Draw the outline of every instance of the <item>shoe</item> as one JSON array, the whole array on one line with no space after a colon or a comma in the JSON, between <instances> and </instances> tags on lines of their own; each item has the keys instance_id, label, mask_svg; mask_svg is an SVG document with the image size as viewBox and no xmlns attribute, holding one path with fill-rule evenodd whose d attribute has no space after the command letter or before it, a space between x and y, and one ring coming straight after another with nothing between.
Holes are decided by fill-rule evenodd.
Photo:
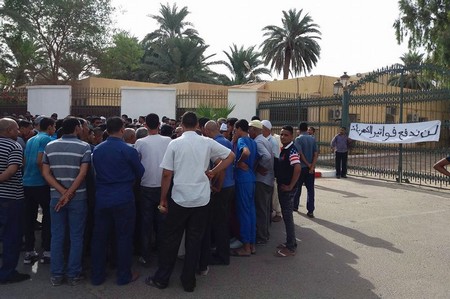
<instances>
[{"instance_id":1,"label":"shoe","mask_svg":"<svg viewBox=\"0 0 450 299\"><path fill-rule=\"evenodd\" d=\"M185 286L183 286L184 291L187 292L194 292L195 287Z\"/></svg>"},{"instance_id":2,"label":"shoe","mask_svg":"<svg viewBox=\"0 0 450 299\"><path fill-rule=\"evenodd\" d=\"M35 262L39 260L39 256L36 251L28 251L30 252L25 252L24 257L23 263L26 265L30 265L35 263Z\"/></svg>"},{"instance_id":3,"label":"shoe","mask_svg":"<svg viewBox=\"0 0 450 299\"><path fill-rule=\"evenodd\" d=\"M1 284L16 283L31 279L29 274L22 273L18 273L20 272L15 271L8 279L0 281Z\"/></svg>"},{"instance_id":4,"label":"shoe","mask_svg":"<svg viewBox=\"0 0 450 299\"><path fill-rule=\"evenodd\" d=\"M42 264L50 264L51 260L50 252L48 251L44 251L40 258L39 262Z\"/></svg>"},{"instance_id":5,"label":"shoe","mask_svg":"<svg viewBox=\"0 0 450 299\"><path fill-rule=\"evenodd\" d=\"M282 248L284 249L280 249L276 251L275 256L280 257L286 257L295 256L295 251L292 251L287 248Z\"/></svg>"},{"instance_id":6,"label":"shoe","mask_svg":"<svg viewBox=\"0 0 450 299\"><path fill-rule=\"evenodd\" d=\"M308 212L307 215L309 218L315 218L314 214L312 213L314 212Z\"/></svg>"},{"instance_id":7,"label":"shoe","mask_svg":"<svg viewBox=\"0 0 450 299\"><path fill-rule=\"evenodd\" d=\"M283 218L279 215L277 215L272 218L272 222L280 222L282 219Z\"/></svg>"},{"instance_id":8,"label":"shoe","mask_svg":"<svg viewBox=\"0 0 450 299\"><path fill-rule=\"evenodd\" d=\"M84 275L81 274L76 277L68 278L68 284L71 286L75 286L77 285L85 279Z\"/></svg>"},{"instance_id":9,"label":"shoe","mask_svg":"<svg viewBox=\"0 0 450 299\"><path fill-rule=\"evenodd\" d=\"M286 243L281 243L275 248L280 249L282 249L287 248ZM297 244L295 244L294 247L297 248Z\"/></svg>"},{"instance_id":10,"label":"shoe","mask_svg":"<svg viewBox=\"0 0 450 299\"><path fill-rule=\"evenodd\" d=\"M230 252L230 256L243 257L249 257L251 256L251 252L247 252L243 247L236 249L232 249Z\"/></svg>"},{"instance_id":11,"label":"shoe","mask_svg":"<svg viewBox=\"0 0 450 299\"><path fill-rule=\"evenodd\" d=\"M50 279L52 286L59 286L63 284L64 278L65 277L59 276L52 276Z\"/></svg>"},{"instance_id":12,"label":"shoe","mask_svg":"<svg viewBox=\"0 0 450 299\"><path fill-rule=\"evenodd\" d=\"M298 208L293 208L294 213L295 212L298 212Z\"/></svg>"},{"instance_id":13,"label":"shoe","mask_svg":"<svg viewBox=\"0 0 450 299\"><path fill-rule=\"evenodd\" d=\"M198 270L198 275L203 276L207 276L207 275L209 272L209 266L207 266L205 270Z\"/></svg>"},{"instance_id":14,"label":"shoe","mask_svg":"<svg viewBox=\"0 0 450 299\"><path fill-rule=\"evenodd\" d=\"M139 256L138 263L140 264L144 267L146 268L150 267L150 261L145 259L145 258L141 256L140 258Z\"/></svg>"},{"instance_id":15,"label":"shoe","mask_svg":"<svg viewBox=\"0 0 450 299\"><path fill-rule=\"evenodd\" d=\"M339 179L342 177L340 175L336 175L336 178Z\"/></svg>"},{"instance_id":16,"label":"shoe","mask_svg":"<svg viewBox=\"0 0 450 299\"><path fill-rule=\"evenodd\" d=\"M227 262L222 258L213 254L209 262L210 265L228 265L230 264L229 257Z\"/></svg>"},{"instance_id":17,"label":"shoe","mask_svg":"<svg viewBox=\"0 0 450 299\"><path fill-rule=\"evenodd\" d=\"M235 249L239 248L243 246L243 243L236 239L234 241L230 243L230 247L231 249Z\"/></svg>"},{"instance_id":18,"label":"shoe","mask_svg":"<svg viewBox=\"0 0 450 299\"><path fill-rule=\"evenodd\" d=\"M156 281L151 277L148 277L145 281L146 284L155 288L162 289L168 288L167 287L167 285Z\"/></svg>"},{"instance_id":19,"label":"shoe","mask_svg":"<svg viewBox=\"0 0 450 299\"><path fill-rule=\"evenodd\" d=\"M345 175L340 176L343 178L347 178L347 176Z\"/></svg>"}]
</instances>

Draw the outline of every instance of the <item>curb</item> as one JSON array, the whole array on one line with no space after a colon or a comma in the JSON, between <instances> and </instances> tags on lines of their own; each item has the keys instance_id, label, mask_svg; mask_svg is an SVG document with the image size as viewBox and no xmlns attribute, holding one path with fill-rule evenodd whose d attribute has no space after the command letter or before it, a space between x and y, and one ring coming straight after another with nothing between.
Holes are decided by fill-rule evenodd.
<instances>
[{"instance_id":1,"label":"curb","mask_svg":"<svg viewBox=\"0 0 450 299\"><path fill-rule=\"evenodd\" d=\"M316 170L315 174L315 178L330 178L335 177L336 173L334 170Z\"/></svg>"}]
</instances>

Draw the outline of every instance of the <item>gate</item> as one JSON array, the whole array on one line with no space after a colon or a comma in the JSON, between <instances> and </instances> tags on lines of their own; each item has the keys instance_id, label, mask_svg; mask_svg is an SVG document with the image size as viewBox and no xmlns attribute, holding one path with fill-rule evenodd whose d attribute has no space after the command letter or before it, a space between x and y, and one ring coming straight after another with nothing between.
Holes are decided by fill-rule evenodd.
<instances>
[{"instance_id":1,"label":"gate","mask_svg":"<svg viewBox=\"0 0 450 299\"><path fill-rule=\"evenodd\" d=\"M433 120L441 120L440 142L427 142L403 145L395 144L376 144L356 141L350 151L348 165L350 174L424 185L450 188L449 179L435 171L432 166L437 161L449 155L450 137L450 71L431 65L423 65L408 66L396 65L361 76L347 86L346 94L327 97L313 97L306 95L285 94L283 95L272 93L270 100L259 104L258 109L261 116L263 111L270 110L270 118L273 124L280 126L287 124L297 126L299 122L305 121L316 129L316 137L320 151L318 164L323 167L334 168L334 156L330 148L330 141L337 132L343 119L343 113L348 112L349 122L387 124L419 122Z\"/></svg>"}]
</instances>

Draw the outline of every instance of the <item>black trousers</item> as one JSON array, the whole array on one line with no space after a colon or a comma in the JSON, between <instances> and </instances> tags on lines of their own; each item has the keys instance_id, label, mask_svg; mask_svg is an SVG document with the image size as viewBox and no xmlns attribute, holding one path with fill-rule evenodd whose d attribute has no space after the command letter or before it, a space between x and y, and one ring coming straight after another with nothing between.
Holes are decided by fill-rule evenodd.
<instances>
[{"instance_id":1,"label":"black trousers","mask_svg":"<svg viewBox=\"0 0 450 299\"><path fill-rule=\"evenodd\" d=\"M51 233L50 229L51 225L50 218L50 210L49 206L50 202L50 188L47 184L43 186L24 186L25 200L25 220L24 227L25 247L25 251L31 251L35 250L35 227L39 205L42 207L43 217L42 217L41 246L44 251L50 251L50 247Z\"/></svg>"},{"instance_id":2,"label":"black trousers","mask_svg":"<svg viewBox=\"0 0 450 299\"><path fill-rule=\"evenodd\" d=\"M185 288L194 288L196 284L195 272L198 264L202 240L208 220L208 206L186 208L176 204L173 200L169 200L169 210L163 230L164 237L161 242L160 246L159 255L158 268L153 277L153 280L162 284L168 285L172 273L176 262L178 250L180 245L183 234L185 231L185 247L186 251L184 260L184 264L181 276L181 282Z\"/></svg>"},{"instance_id":3,"label":"black trousers","mask_svg":"<svg viewBox=\"0 0 450 299\"><path fill-rule=\"evenodd\" d=\"M335 152L335 162L336 176L346 176L347 172L347 166L348 156L348 152Z\"/></svg>"}]
</instances>

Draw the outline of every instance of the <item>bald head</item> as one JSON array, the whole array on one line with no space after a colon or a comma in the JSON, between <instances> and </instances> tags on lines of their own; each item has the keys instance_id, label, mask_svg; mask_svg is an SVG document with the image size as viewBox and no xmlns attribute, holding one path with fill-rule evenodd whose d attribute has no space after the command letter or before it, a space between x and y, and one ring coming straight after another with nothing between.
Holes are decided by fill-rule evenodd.
<instances>
[{"instance_id":1,"label":"bald head","mask_svg":"<svg viewBox=\"0 0 450 299\"><path fill-rule=\"evenodd\" d=\"M219 134L220 134L218 124L214 121L211 120L207 122L204 127L207 135L208 137L212 138Z\"/></svg>"},{"instance_id":2,"label":"bald head","mask_svg":"<svg viewBox=\"0 0 450 299\"><path fill-rule=\"evenodd\" d=\"M19 129L17 122L10 118L3 118L1 119L0 120L0 136L1 136L13 139L13 140L17 140L18 135L19 133L18 129Z\"/></svg>"}]
</instances>

